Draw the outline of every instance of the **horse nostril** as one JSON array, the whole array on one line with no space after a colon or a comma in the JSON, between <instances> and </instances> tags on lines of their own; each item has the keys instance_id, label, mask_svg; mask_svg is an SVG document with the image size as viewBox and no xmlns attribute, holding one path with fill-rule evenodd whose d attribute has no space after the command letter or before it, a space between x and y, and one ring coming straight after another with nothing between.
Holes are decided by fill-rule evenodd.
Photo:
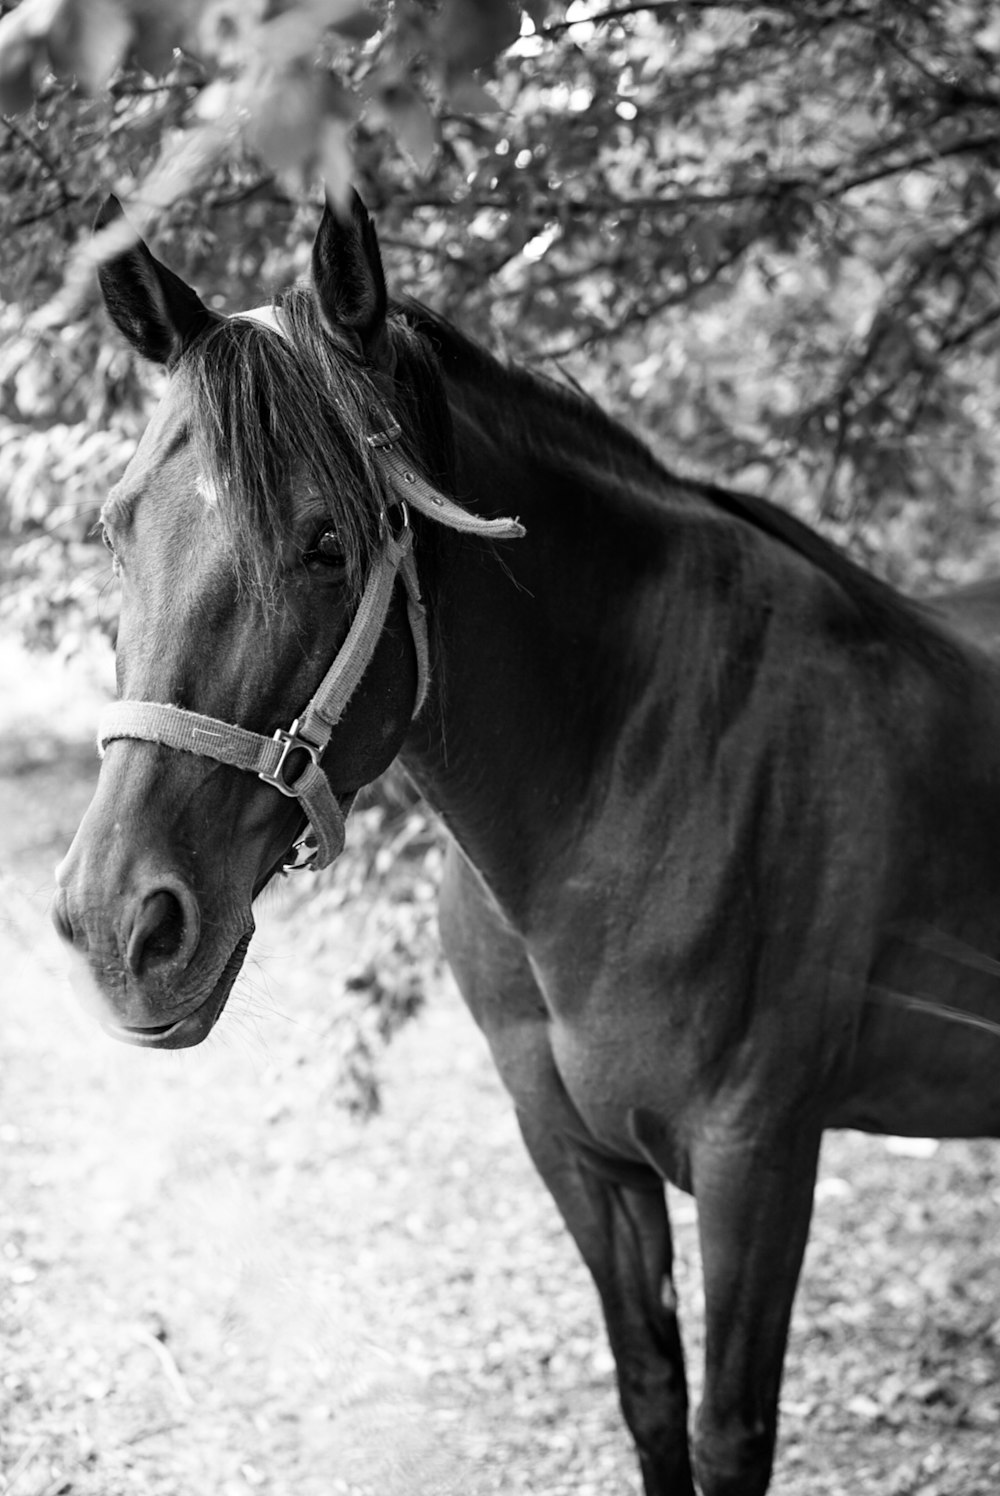
<instances>
[{"instance_id":1,"label":"horse nostril","mask_svg":"<svg viewBox=\"0 0 1000 1496\"><path fill-rule=\"evenodd\" d=\"M193 928L195 921L189 917L181 898L173 891L161 888L146 896L141 904L127 941L125 957L127 967L135 976L141 976L152 968L177 962L185 952L193 946L196 932Z\"/></svg>"}]
</instances>

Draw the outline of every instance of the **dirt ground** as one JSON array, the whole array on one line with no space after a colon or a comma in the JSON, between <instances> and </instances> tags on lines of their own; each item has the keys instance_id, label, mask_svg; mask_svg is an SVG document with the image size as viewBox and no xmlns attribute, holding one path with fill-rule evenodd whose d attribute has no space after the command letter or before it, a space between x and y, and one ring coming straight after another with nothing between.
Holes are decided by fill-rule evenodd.
<instances>
[{"instance_id":1,"label":"dirt ground","mask_svg":"<svg viewBox=\"0 0 1000 1496\"><path fill-rule=\"evenodd\" d=\"M52 870L85 806L97 765L90 743L101 687L90 672L22 656L0 642L0 1494L11 1496L463 1496L637 1496L639 1489L591 1287L545 1193L534 1179L482 1042L446 978L389 1053L383 1115L360 1125L339 1109L328 1011L378 913L366 894L344 904L290 894L267 902L247 973L214 1035L200 1050L160 1055L115 1046L76 1011L46 914ZM839 1134L828 1139L786 1372L775 1496L994 1496L1000 1488L1000 1154L992 1143L925 1145ZM686 1342L694 1388L700 1377L700 1293L694 1205L671 1191Z\"/></svg>"}]
</instances>

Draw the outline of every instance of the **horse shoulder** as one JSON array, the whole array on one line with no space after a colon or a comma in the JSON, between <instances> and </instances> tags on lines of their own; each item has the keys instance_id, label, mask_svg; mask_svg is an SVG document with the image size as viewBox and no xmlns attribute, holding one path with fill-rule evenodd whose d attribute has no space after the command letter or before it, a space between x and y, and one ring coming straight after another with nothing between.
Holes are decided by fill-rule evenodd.
<instances>
[{"instance_id":1,"label":"horse shoulder","mask_svg":"<svg viewBox=\"0 0 1000 1496\"><path fill-rule=\"evenodd\" d=\"M504 1082L513 1093L546 1087L545 1074L551 1067L547 1011L522 938L506 918L480 874L455 842L449 839L439 900L439 924L442 947L465 1002L488 1041Z\"/></svg>"}]
</instances>

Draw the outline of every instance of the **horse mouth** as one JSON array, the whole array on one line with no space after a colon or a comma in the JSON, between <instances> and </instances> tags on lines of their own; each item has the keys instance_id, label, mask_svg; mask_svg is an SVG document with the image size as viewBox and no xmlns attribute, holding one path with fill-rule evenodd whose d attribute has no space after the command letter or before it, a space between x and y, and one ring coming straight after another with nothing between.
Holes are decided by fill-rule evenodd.
<instances>
[{"instance_id":1,"label":"horse mouth","mask_svg":"<svg viewBox=\"0 0 1000 1496\"><path fill-rule=\"evenodd\" d=\"M121 1042L137 1047L166 1050L193 1047L205 1039L221 1015L243 963L253 932L252 925L240 938L222 970L209 996L191 1012L166 1024L154 1026L133 1027L102 1019L101 1026L108 1035Z\"/></svg>"}]
</instances>

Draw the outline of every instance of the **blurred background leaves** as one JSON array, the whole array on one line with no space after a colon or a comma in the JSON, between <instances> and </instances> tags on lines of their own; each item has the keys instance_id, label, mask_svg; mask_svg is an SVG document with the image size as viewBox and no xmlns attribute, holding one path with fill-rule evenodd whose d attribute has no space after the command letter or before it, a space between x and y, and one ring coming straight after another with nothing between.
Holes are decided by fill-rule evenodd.
<instances>
[{"instance_id":1,"label":"blurred background leaves","mask_svg":"<svg viewBox=\"0 0 1000 1496\"><path fill-rule=\"evenodd\" d=\"M6 601L41 638L101 622L101 558L82 551L102 495L125 461L150 396L150 375L119 348L93 299L91 267L78 261L98 202L115 189L161 253L220 307L247 305L304 273L321 187L342 196L354 178L377 215L392 283L436 305L499 351L565 372L646 433L676 466L761 490L819 522L894 580L918 584L995 564L1000 196L1000 31L987 0L922 5L906 0L719 5L668 0L646 6L470 0L365 5L361 0L215 0L162 7L147 0L23 0L0 11L0 173L6 229L0 249L0 530L4 540Z\"/></svg>"}]
</instances>

